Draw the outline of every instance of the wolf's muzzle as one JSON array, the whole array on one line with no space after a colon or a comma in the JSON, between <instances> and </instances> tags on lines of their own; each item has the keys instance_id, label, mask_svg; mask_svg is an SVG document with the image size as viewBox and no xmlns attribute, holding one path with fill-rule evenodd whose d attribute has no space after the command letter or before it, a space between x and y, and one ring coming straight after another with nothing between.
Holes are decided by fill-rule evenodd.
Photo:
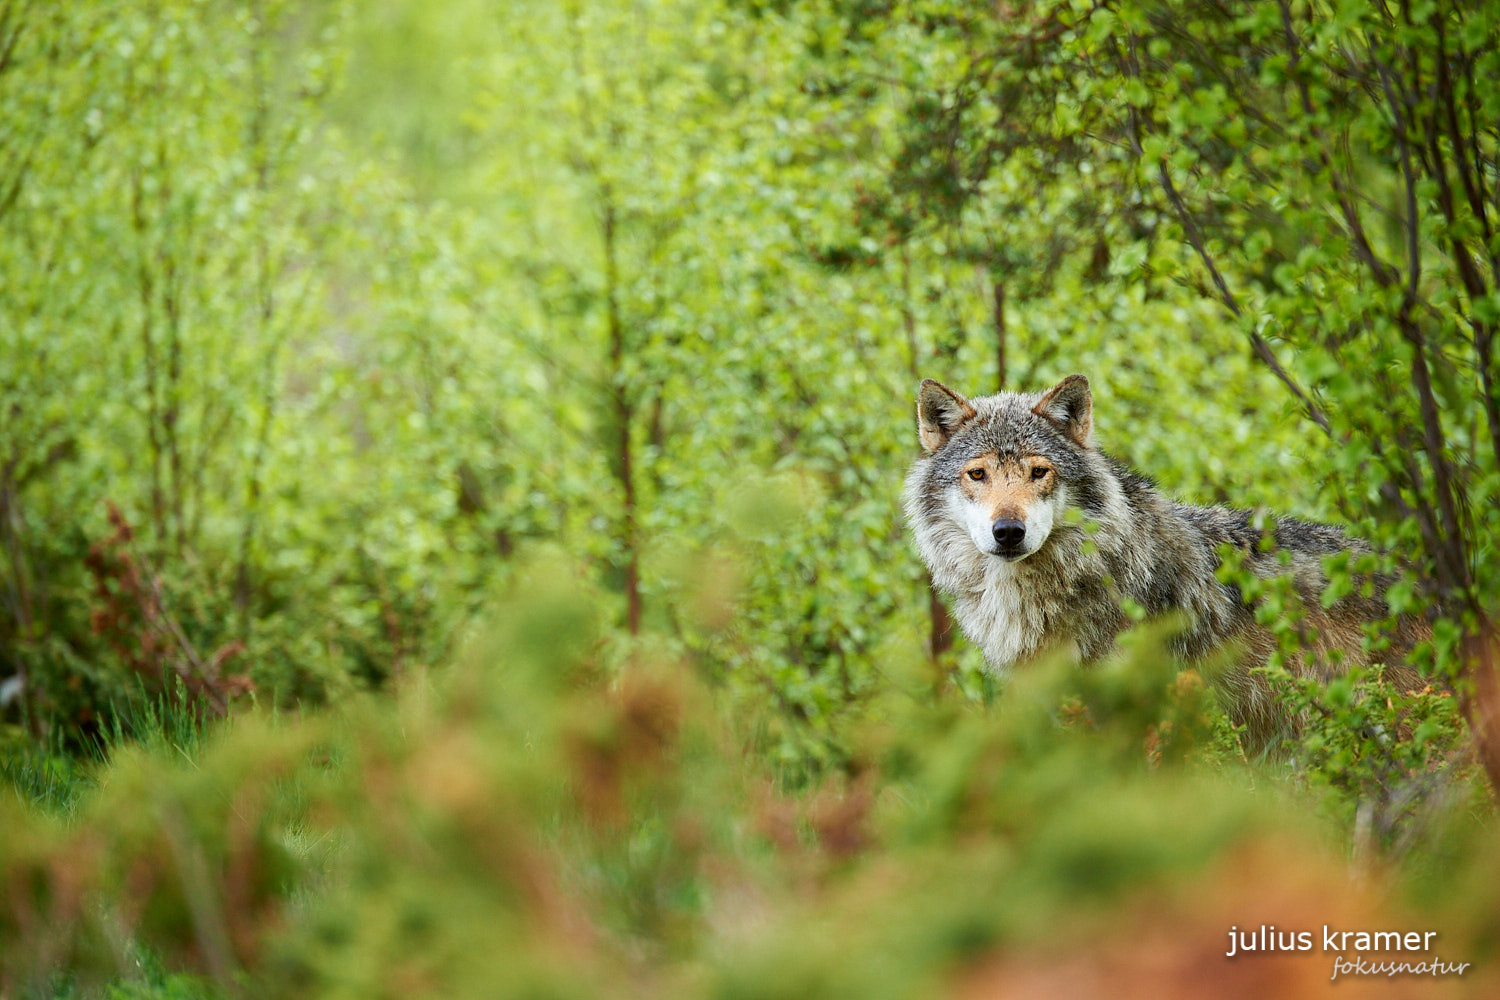
<instances>
[{"instance_id":1,"label":"wolf's muzzle","mask_svg":"<svg viewBox=\"0 0 1500 1000\"><path fill-rule=\"evenodd\" d=\"M1008 556L1018 555L1022 552L1026 531L1025 522L1016 519L1002 518L993 522L992 533L1001 555Z\"/></svg>"}]
</instances>

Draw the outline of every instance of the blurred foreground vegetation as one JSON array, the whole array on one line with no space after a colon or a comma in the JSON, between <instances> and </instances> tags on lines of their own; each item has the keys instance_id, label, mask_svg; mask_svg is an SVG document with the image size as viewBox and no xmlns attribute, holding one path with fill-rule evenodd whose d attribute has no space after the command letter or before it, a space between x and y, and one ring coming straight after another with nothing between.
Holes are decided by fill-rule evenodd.
<instances>
[{"instance_id":1,"label":"blurred foreground vegetation","mask_svg":"<svg viewBox=\"0 0 1500 1000\"><path fill-rule=\"evenodd\" d=\"M1478 963L1462 980L1382 990L1492 990L1499 932L1492 781L1500 774L1500 690L1493 678L1500 431L1492 337L1500 312L1495 4L1197 3L482 2L61 4L0 0L0 833L0 996L927 995L1304 995L1329 977L1319 959L1222 960L1229 926L1432 927L1444 956ZM1368 566L1330 565L1331 596L1374 567L1400 574L1390 609L1432 618L1424 692L1389 691L1375 672L1320 686L1269 669L1307 725L1270 759L1248 760L1197 673L1176 674L1149 627L1098 672L1052 664L1000 687L953 631L903 533L896 496L915 445L911 395L926 375L971 393L1038 388L1076 370L1092 379L1098 441L1178 497L1342 522L1381 550ZM1274 585L1251 594L1293 645L1298 612Z\"/></svg>"},{"instance_id":2,"label":"blurred foreground vegetation","mask_svg":"<svg viewBox=\"0 0 1500 1000\"><path fill-rule=\"evenodd\" d=\"M1240 761L1197 674L1178 674L1149 637L1137 637L1119 663L1082 674L1063 662L1026 673L988 710L950 689L934 697L920 672L892 677L849 742L848 766L794 790L744 752L762 719L729 710L691 664L661 655L614 669L596 603L557 566L532 566L510 608L440 673L410 673L389 697L348 699L337 711L245 715L205 732L178 719L156 738L114 748L109 765L81 779L43 773L43 760L11 764L0 839L6 893L0 932L8 992L79 996L112 979L109 996L554 997L1306 996L1329 980L1331 955L1224 956L1229 927L1435 929L1435 956L1477 963L1461 980L1379 982L1380 996L1492 994L1500 861L1484 787L1454 783L1393 859L1351 855L1320 790Z\"/></svg>"}]
</instances>

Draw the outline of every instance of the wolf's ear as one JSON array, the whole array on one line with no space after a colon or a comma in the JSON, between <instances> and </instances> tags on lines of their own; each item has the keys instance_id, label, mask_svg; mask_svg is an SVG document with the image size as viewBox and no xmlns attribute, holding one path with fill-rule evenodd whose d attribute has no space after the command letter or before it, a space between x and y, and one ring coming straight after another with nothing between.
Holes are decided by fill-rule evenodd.
<instances>
[{"instance_id":1,"label":"wolf's ear","mask_svg":"<svg viewBox=\"0 0 1500 1000\"><path fill-rule=\"evenodd\" d=\"M925 379L921 384L917 401L917 411L919 426L919 436L923 447L929 454L938 451L961 426L975 416L977 412L970 402L962 396L933 379Z\"/></svg>"},{"instance_id":2,"label":"wolf's ear","mask_svg":"<svg viewBox=\"0 0 1500 1000\"><path fill-rule=\"evenodd\" d=\"M1033 409L1034 413L1050 421L1082 447L1090 447L1092 426L1092 400L1087 378L1079 373L1067 377L1043 395Z\"/></svg>"}]
</instances>

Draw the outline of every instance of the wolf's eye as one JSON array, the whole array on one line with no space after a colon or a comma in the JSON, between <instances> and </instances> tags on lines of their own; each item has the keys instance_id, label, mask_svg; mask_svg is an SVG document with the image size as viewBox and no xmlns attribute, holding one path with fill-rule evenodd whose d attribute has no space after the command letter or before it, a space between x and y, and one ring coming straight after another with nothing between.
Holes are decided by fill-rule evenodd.
<instances>
[{"instance_id":1,"label":"wolf's eye","mask_svg":"<svg viewBox=\"0 0 1500 1000\"><path fill-rule=\"evenodd\" d=\"M1031 479L1035 481L1043 479L1047 475L1048 469L1042 466L1036 466L1031 471Z\"/></svg>"},{"instance_id":2,"label":"wolf's eye","mask_svg":"<svg viewBox=\"0 0 1500 1000\"><path fill-rule=\"evenodd\" d=\"M981 468L975 468L967 471L967 474L970 479L976 481L981 481L985 479L986 475L985 470Z\"/></svg>"}]
</instances>

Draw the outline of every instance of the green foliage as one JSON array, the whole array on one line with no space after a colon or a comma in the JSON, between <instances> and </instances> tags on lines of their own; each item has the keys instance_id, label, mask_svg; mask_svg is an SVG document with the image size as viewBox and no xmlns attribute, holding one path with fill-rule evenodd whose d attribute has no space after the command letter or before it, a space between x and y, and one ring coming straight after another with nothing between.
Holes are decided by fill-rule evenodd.
<instances>
[{"instance_id":1,"label":"green foliage","mask_svg":"<svg viewBox=\"0 0 1500 1000\"><path fill-rule=\"evenodd\" d=\"M15 553L3 642L14 673L26 677L25 726L97 729L100 705L182 682L217 705L252 686L260 700L328 701L444 659L465 619L506 581L514 552L553 543L588 561L590 579L619 595L621 622L662 635L751 702L774 702L763 744L794 771L839 760L834 721L919 657L929 632L924 583L891 495L914 446L908 414L914 383L935 373L973 390L1030 386L1078 368L1095 378L1101 439L1184 497L1331 512L1305 479L1308 434L1284 419L1275 380L1189 289L1138 288L1117 265L1131 217L1080 229L1088 187L1060 179L1044 193L1060 215L1028 230L1019 204L1043 193L1030 181L928 221L916 186L880 195L904 160L881 139L918 111L898 90L812 86L810 72L847 72L816 53L837 22L811 6L770 13L685 3L639 17L627 6L515 5L502 21L478 4L296 17L275 3L246 15L207 5L172 5L104 23L85 10L18 19L18 39L45 62L48 37L98 56L46 63L70 85L18 100L8 118L56 147L21 173L6 237L17 295L7 299L7 352L41 367L7 380L7 538ZM934 88L961 71L945 36L872 35L871 66L895 51ZM1190 343L1194 361L1169 371L1136 362L1142 344ZM947 665L967 691L994 693L972 649ZM1183 447L1183 426L1216 447ZM68 121L99 123L89 142Z\"/></svg>"},{"instance_id":2,"label":"green foliage","mask_svg":"<svg viewBox=\"0 0 1500 1000\"><path fill-rule=\"evenodd\" d=\"M1383 885L1448 913L1464 948L1492 947L1493 837L1486 736L1471 661L1492 629L1500 449L1491 343L1496 307L1495 5L1289 3L598 2L55 4L0 0L0 885L0 988L66 996L586 994L923 996L1030 976L1062 995L1133 971L1117 951L1081 985L1048 980L1047 942L1079 945L1162 900L1159 928L1238 922L1266 885L1306 884L1305 913L1348 888L1327 850L1390 863ZM1326 563L1325 609L1382 581L1391 618L1365 639L1378 655L1392 626L1424 619L1433 633L1413 655L1427 688L1395 691L1376 667L1324 684L1285 671L1307 640L1295 587L1223 562L1279 645L1262 675L1297 722L1264 760L1249 760L1202 676L1162 654L1169 621L1124 636L1121 656L1086 673L1051 663L1002 684L960 638L952 650L899 516L898 482L916 449L911 396L926 375L973 394L1039 387L1075 370L1091 377L1099 442L1181 499L1345 522L1376 551Z\"/></svg>"},{"instance_id":3,"label":"green foliage","mask_svg":"<svg viewBox=\"0 0 1500 1000\"><path fill-rule=\"evenodd\" d=\"M1105 293L1214 305L1283 386L1276 392L1326 431L1321 458L1295 492L1321 494L1320 508L1337 512L1385 550L1420 554L1424 591L1478 633L1496 603L1489 574L1476 571L1492 556L1500 451L1492 350L1495 203L1493 105L1480 82L1496 67L1490 5L1428 4L1413 10L1352 3L1219 4L1149 0L1125 5L1018 4L1002 16L964 4L897 5L875 18L833 16L844 60L829 90L875 101L858 79L890 79L904 96L892 153L873 193L874 229L902 239L932 230L994 234L974 250L994 273L1046 289L1073 272L1108 278ZM1440 649L1445 671L1460 669L1455 649ZM1221 388L1219 402L1240 398Z\"/></svg>"}]
</instances>

